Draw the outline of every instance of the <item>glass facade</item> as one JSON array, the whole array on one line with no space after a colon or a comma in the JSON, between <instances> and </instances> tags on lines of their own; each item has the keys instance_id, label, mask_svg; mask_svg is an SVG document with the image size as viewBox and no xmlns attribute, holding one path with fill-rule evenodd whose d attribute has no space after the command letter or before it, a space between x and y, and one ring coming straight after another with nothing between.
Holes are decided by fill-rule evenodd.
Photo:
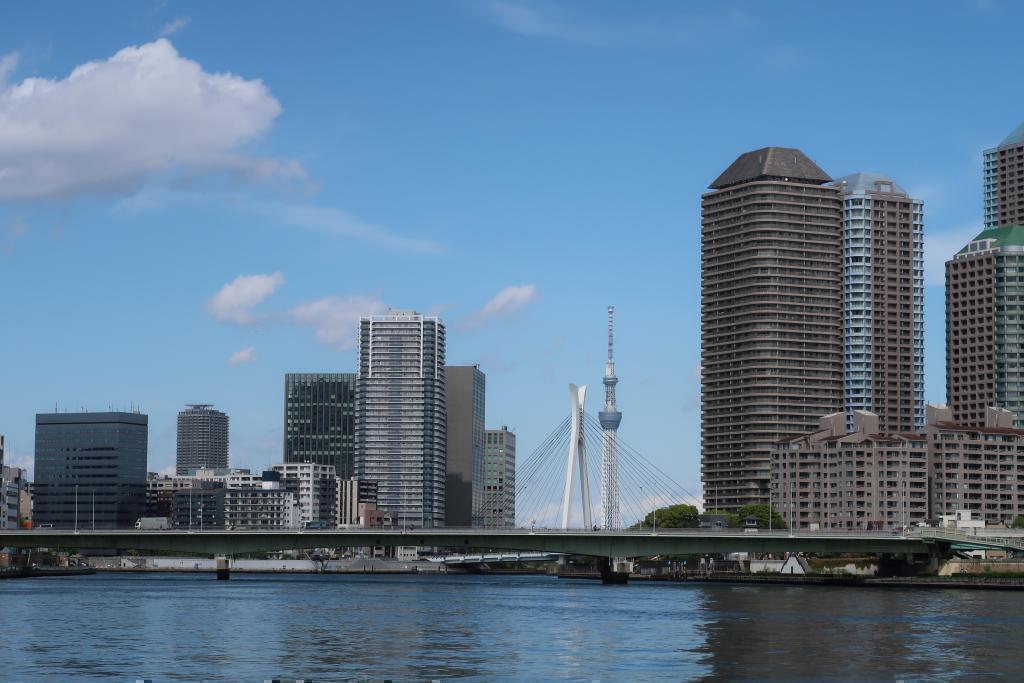
<instances>
[{"instance_id":1,"label":"glass facade","mask_svg":"<svg viewBox=\"0 0 1024 683\"><path fill-rule=\"evenodd\" d=\"M75 413L37 414L36 419L34 521L37 526L51 524L55 528L130 528L145 513L148 445L148 416L137 413Z\"/></svg>"},{"instance_id":2,"label":"glass facade","mask_svg":"<svg viewBox=\"0 0 1024 683\"><path fill-rule=\"evenodd\" d=\"M476 366L447 366L446 371L447 435L446 480L446 525L459 527L480 526L482 522L484 483L485 411L486 375Z\"/></svg>"},{"instance_id":3,"label":"glass facade","mask_svg":"<svg viewBox=\"0 0 1024 683\"><path fill-rule=\"evenodd\" d=\"M355 395L356 375L352 373L307 373L303 374L285 374L285 416L284 463L310 463L334 466L339 478L352 478L354 471L355 429Z\"/></svg>"}]
</instances>

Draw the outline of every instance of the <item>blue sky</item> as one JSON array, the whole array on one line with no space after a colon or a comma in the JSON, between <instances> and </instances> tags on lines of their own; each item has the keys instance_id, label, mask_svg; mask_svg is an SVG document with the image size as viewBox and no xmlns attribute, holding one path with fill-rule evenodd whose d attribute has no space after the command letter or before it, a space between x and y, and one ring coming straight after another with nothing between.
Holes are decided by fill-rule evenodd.
<instances>
[{"instance_id":1,"label":"blue sky","mask_svg":"<svg viewBox=\"0 0 1024 683\"><path fill-rule=\"evenodd\" d=\"M944 400L942 261L981 228L981 155L1024 119L1024 94L1019 87L1021 6L1007 2L799 3L562 2L505 0L489 2L272 3L37 3L5 6L0 24L0 424L14 461L30 465L36 411L140 407L150 415L150 470L173 465L175 414L187 402L212 402L231 415L232 464L257 468L280 459L284 372L354 370L354 318L390 306L440 313L449 325L449 363L480 363L488 378L488 424L514 427L524 458L568 411L568 382L600 384L606 304L616 304L621 436L693 491L699 491L699 201L708 184L741 152L769 145L800 147L834 177L859 171L886 172L926 203L926 398Z\"/></svg>"}]
</instances>

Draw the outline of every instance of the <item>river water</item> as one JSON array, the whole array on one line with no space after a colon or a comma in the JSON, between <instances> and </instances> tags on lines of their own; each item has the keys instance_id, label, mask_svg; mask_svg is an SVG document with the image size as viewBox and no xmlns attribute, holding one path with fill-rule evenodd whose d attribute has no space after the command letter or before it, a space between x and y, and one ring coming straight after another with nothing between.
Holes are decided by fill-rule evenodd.
<instances>
[{"instance_id":1,"label":"river water","mask_svg":"<svg viewBox=\"0 0 1024 683\"><path fill-rule=\"evenodd\" d=\"M208 574L99 574L94 576L8 580L0 582L0 681L179 680L261 681L276 678L322 681L501 680L641 681L646 680L964 680L1019 679L1024 673L1024 593L1007 592L634 583L626 586L603 586L596 582L533 576L234 575L225 583Z\"/></svg>"}]
</instances>

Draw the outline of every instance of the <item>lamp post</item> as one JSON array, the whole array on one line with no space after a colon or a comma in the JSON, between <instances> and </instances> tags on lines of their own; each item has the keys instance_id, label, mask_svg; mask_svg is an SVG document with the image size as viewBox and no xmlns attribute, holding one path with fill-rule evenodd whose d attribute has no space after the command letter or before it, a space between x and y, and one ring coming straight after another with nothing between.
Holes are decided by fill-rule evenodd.
<instances>
[{"instance_id":1,"label":"lamp post","mask_svg":"<svg viewBox=\"0 0 1024 683\"><path fill-rule=\"evenodd\" d=\"M643 513L644 505L643 490L643 486L641 485L639 486L640 496L640 501L641 507L640 511L641 513L640 526L641 530L643 529L645 516Z\"/></svg>"},{"instance_id":2,"label":"lamp post","mask_svg":"<svg viewBox=\"0 0 1024 683\"><path fill-rule=\"evenodd\" d=\"M77 483L75 486L75 506L74 525L76 534L78 530L78 516L79 500L78 498L79 486Z\"/></svg>"},{"instance_id":3,"label":"lamp post","mask_svg":"<svg viewBox=\"0 0 1024 683\"><path fill-rule=\"evenodd\" d=\"M95 490L93 487L92 492L92 530L95 531Z\"/></svg>"}]
</instances>

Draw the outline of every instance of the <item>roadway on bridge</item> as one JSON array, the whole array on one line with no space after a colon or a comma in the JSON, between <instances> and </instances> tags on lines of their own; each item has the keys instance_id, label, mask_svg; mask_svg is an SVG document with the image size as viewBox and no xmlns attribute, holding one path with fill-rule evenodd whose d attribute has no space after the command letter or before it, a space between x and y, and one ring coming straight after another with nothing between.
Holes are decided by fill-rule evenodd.
<instances>
[{"instance_id":1,"label":"roadway on bridge","mask_svg":"<svg viewBox=\"0 0 1024 683\"><path fill-rule=\"evenodd\" d=\"M790 531L694 530L636 530L608 531L529 529L465 529L441 528L408 530L388 529L247 530L178 530L162 531L126 530L0 530L0 547L86 549L90 548L197 553L213 555L229 555L295 549L379 546L415 546L470 550L482 549L575 554L609 558L741 552L776 552L926 554L947 553L951 547L1024 551L1024 540L982 537L935 529L916 530L903 536L880 532Z\"/></svg>"}]
</instances>

